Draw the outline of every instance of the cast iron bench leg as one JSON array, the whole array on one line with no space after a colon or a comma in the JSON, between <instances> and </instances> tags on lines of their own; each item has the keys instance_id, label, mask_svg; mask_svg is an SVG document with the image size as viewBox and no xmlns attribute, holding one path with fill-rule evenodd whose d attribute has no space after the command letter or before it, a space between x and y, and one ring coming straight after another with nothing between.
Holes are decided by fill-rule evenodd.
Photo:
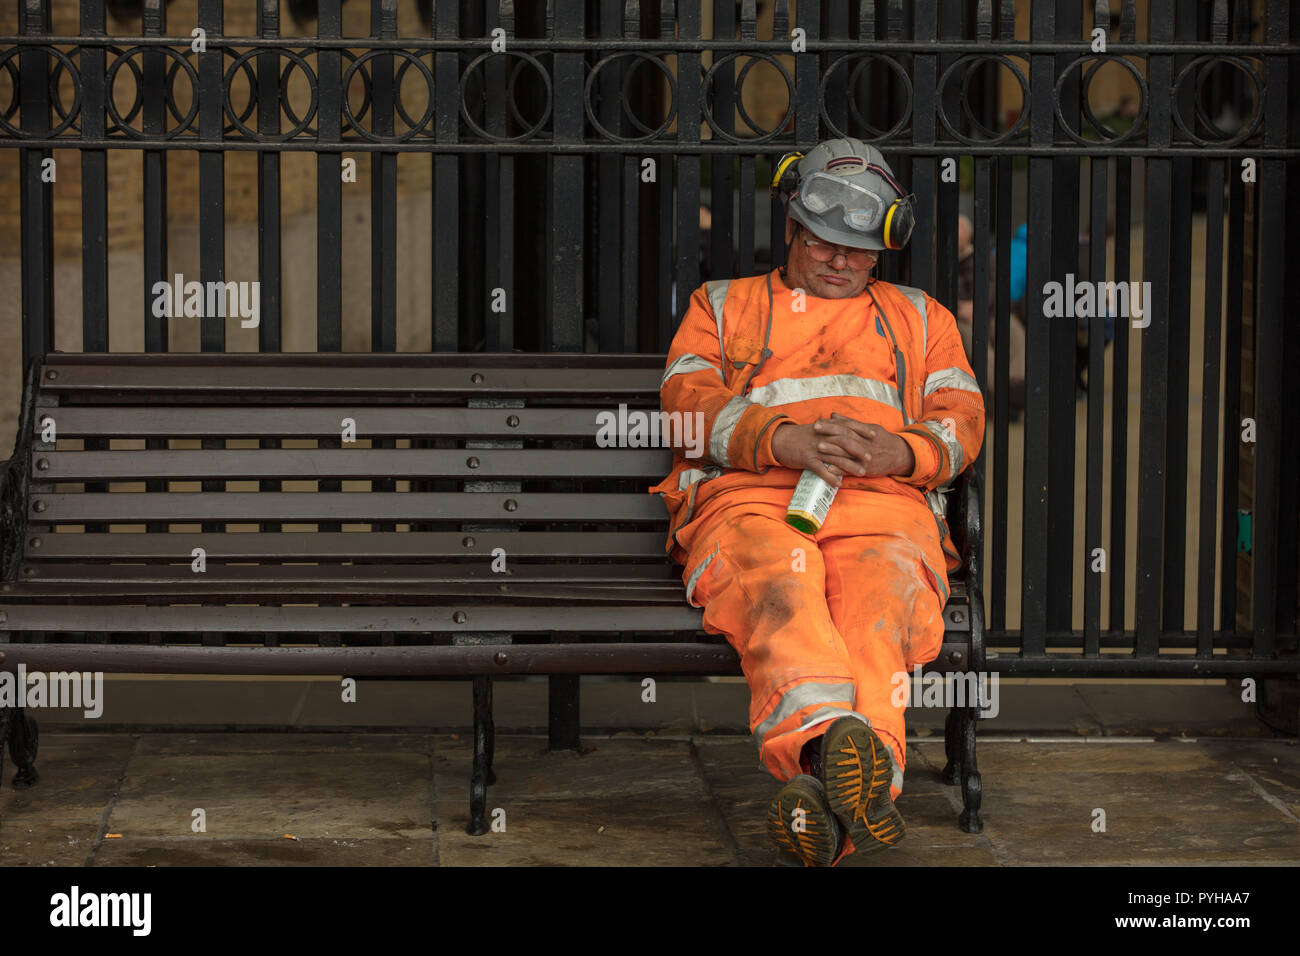
<instances>
[{"instance_id":1,"label":"cast iron bench leg","mask_svg":"<svg viewBox=\"0 0 1300 956\"><path fill-rule=\"evenodd\" d=\"M473 681L474 735L474 751L470 793L470 821L467 831L470 835L484 835L491 829L486 819L486 806L487 786L496 782L496 777L492 767L494 752L494 724L492 714L492 683L489 677L477 677Z\"/></svg>"},{"instance_id":2,"label":"cast iron bench leg","mask_svg":"<svg viewBox=\"0 0 1300 956\"><path fill-rule=\"evenodd\" d=\"M19 790L29 789L40 780L35 765L38 747L38 731L35 719L25 715L21 706L10 709L8 716L8 750L18 770L12 781L14 789Z\"/></svg>"},{"instance_id":3,"label":"cast iron bench leg","mask_svg":"<svg viewBox=\"0 0 1300 956\"><path fill-rule=\"evenodd\" d=\"M978 708L954 707L945 720L945 749L948 761L942 775L943 783L951 785L961 783L963 799L963 810L959 816L959 828L966 833L981 833L983 828L980 813L982 798L982 787L976 759L976 728L978 720Z\"/></svg>"}]
</instances>

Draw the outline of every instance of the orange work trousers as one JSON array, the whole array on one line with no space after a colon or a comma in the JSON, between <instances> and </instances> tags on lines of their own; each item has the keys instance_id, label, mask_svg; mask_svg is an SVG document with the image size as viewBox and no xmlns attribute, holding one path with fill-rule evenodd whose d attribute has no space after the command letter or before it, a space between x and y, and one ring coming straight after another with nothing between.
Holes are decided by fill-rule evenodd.
<instances>
[{"instance_id":1,"label":"orange work trousers","mask_svg":"<svg viewBox=\"0 0 1300 956\"><path fill-rule=\"evenodd\" d=\"M803 771L800 753L805 742L825 732L831 720L853 714L869 723L890 751L894 767L890 793L896 798L901 791L906 760L904 717L913 665L931 662L940 652L948 584L936 519L925 504L907 496L841 487L822 529L810 536L784 523L791 489L750 487L720 493L692 525L684 578L696 604L704 606L704 629L723 634L738 653L751 691L750 724L762 763L782 782Z\"/></svg>"}]
</instances>

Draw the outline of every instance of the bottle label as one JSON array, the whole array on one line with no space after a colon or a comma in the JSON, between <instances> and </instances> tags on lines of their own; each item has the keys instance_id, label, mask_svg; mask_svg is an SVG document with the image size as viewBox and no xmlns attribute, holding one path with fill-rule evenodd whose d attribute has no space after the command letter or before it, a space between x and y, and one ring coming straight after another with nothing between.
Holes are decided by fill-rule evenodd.
<instances>
[{"instance_id":1,"label":"bottle label","mask_svg":"<svg viewBox=\"0 0 1300 956\"><path fill-rule=\"evenodd\" d=\"M838 489L830 485L810 470L804 470L794 491L787 512L787 523L807 533L812 533L820 529L825 520Z\"/></svg>"}]
</instances>

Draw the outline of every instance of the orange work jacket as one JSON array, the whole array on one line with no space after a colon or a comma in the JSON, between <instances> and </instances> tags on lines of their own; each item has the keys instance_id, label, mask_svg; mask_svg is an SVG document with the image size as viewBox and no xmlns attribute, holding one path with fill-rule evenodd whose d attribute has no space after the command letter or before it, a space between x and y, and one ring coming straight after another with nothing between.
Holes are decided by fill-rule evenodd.
<instances>
[{"instance_id":1,"label":"orange work jacket","mask_svg":"<svg viewBox=\"0 0 1300 956\"><path fill-rule=\"evenodd\" d=\"M674 449L674 469L650 491L663 499L671 519L666 549L680 564L687 564L687 549L680 537L706 510L710 497L743 486L795 487L801 472L777 464L771 450L771 437L780 423L809 424L835 413L888 428L909 444L916 461L912 474L880 477L845 475L840 486L904 495L923 503L935 512L949 573L960 565L935 490L952 482L979 454L985 430L984 404L952 312L921 290L878 280L857 296L844 299L818 298L786 286L778 270L760 276L707 282L694 292L668 354L660 392L663 412L699 413L704 438Z\"/></svg>"}]
</instances>

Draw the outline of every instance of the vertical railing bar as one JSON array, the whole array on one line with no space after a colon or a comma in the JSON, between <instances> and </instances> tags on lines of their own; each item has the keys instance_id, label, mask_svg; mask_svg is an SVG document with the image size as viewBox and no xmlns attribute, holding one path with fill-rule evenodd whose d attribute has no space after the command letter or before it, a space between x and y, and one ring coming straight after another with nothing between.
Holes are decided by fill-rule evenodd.
<instances>
[{"instance_id":1,"label":"vertical railing bar","mask_svg":"<svg viewBox=\"0 0 1300 956\"><path fill-rule=\"evenodd\" d=\"M1179 201L1172 204L1169 243L1169 347L1167 389L1168 411L1165 472L1168 479L1164 498L1165 520L1162 625L1163 632L1182 632L1185 628L1185 560L1190 545L1187 526L1188 462L1190 379L1189 375L1192 253L1191 247L1192 203ZM1193 45L1197 38L1197 0L1176 0L1175 40ZM1174 197L1191 196L1193 180L1190 160L1181 156L1172 162L1171 190ZM1183 84L1179 102L1170 105L1184 116L1195 116L1193 84ZM1172 58L1175 75L1193 58L1189 53ZM1176 128L1173 135L1178 141L1184 138Z\"/></svg>"},{"instance_id":2,"label":"vertical railing bar","mask_svg":"<svg viewBox=\"0 0 1300 956\"><path fill-rule=\"evenodd\" d=\"M640 283L639 226L640 195L642 186L640 158L634 152L621 155L621 188L622 202L620 271L622 276L621 319L621 349L632 352L641 348L639 333L639 287ZM622 25L622 37L635 38L641 35L640 5L636 0L626 0ZM620 133L626 134L631 125L624 116L620 116ZM628 103L626 108L633 109L635 104Z\"/></svg>"},{"instance_id":3,"label":"vertical railing bar","mask_svg":"<svg viewBox=\"0 0 1300 956\"><path fill-rule=\"evenodd\" d=\"M622 285L620 240L622 233L620 218L623 210L623 191L620 187L623 157L615 153L602 153L595 160L597 179L592 190L597 214L596 230L598 238L596 253L597 263L595 278L597 295L598 350L603 351L618 351L623 338L621 307ZM620 98L625 61L621 58L608 61L598 75L595 93L598 98L598 113L602 126L617 133L623 112ZM601 38L620 38L622 29L622 0L599 0L599 28ZM651 67L641 63L641 76L649 79Z\"/></svg>"},{"instance_id":4,"label":"vertical railing bar","mask_svg":"<svg viewBox=\"0 0 1300 956\"><path fill-rule=\"evenodd\" d=\"M1075 443L1062 437L1076 434L1077 398L1076 394L1078 319L1059 317L1047 323L1050 353L1048 400L1049 435L1061 439L1038 447L1047 453L1047 539L1052 543L1047 552L1046 580L1047 628L1051 632L1073 630L1074 567L1082 558L1074 537L1076 502ZM1041 240L1050 248L1052 281L1068 284L1067 275L1079 273L1080 240L1081 157L1053 156L1052 162L1052 232ZM1054 76L1067 75L1061 86L1058 105L1063 122L1076 133L1081 130L1080 100L1081 78L1079 69L1066 71L1075 54L1053 55ZM1055 41L1082 41L1082 3L1059 3L1055 14L1054 37ZM1052 134L1044 142L1055 143L1055 117L1051 117Z\"/></svg>"},{"instance_id":5,"label":"vertical railing bar","mask_svg":"<svg viewBox=\"0 0 1300 956\"><path fill-rule=\"evenodd\" d=\"M870 41L875 39L876 33L875 4L876 0L859 0L858 33L859 39ZM979 0L986 5L990 0Z\"/></svg>"},{"instance_id":6,"label":"vertical railing bar","mask_svg":"<svg viewBox=\"0 0 1300 956\"><path fill-rule=\"evenodd\" d=\"M55 346L53 264L53 209L51 185L43 179L45 161L53 156L47 148L20 148L21 188L20 212L22 245L21 273L22 323L22 367L24 371L31 359L53 351ZM21 99L21 130L32 137L43 137L50 129L50 54L40 47L24 47L18 55L19 69L18 95ZM25 0L19 19L20 31L26 35L50 33L50 0Z\"/></svg>"},{"instance_id":7,"label":"vertical railing bar","mask_svg":"<svg viewBox=\"0 0 1300 956\"><path fill-rule=\"evenodd\" d=\"M1143 227L1143 281L1150 281L1151 295L1143 321L1149 323L1142 331L1142 353L1136 574L1136 651L1139 658L1158 655L1161 623L1161 576L1164 514L1161 502L1166 478L1164 450L1167 409L1166 390L1169 330L1168 303L1170 275L1167 241L1171 219L1170 159L1153 156L1146 158L1146 208ZM1170 145L1172 65L1170 56L1152 54L1148 59L1148 85L1153 92L1148 119L1148 144L1158 147ZM1148 11L1151 42L1166 42L1172 38L1172 0L1151 0Z\"/></svg>"},{"instance_id":8,"label":"vertical railing bar","mask_svg":"<svg viewBox=\"0 0 1300 956\"><path fill-rule=\"evenodd\" d=\"M1204 335L1201 410L1200 501L1198 555L1197 656L1206 657L1213 655L1216 561L1219 553L1216 546L1217 477L1219 457L1221 346L1221 329L1223 278L1224 179L1227 160L1208 160L1204 286Z\"/></svg>"},{"instance_id":9,"label":"vertical railing bar","mask_svg":"<svg viewBox=\"0 0 1300 956\"><path fill-rule=\"evenodd\" d=\"M936 246L940 244L939 232L942 227L948 229L947 244L955 258L955 215L949 224L941 222L937 184L937 161L933 152L927 155L912 155L910 159L910 178L903 184L916 194L916 223L907 258L910 265L909 284L938 297L940 291L936 285ZM936 146L938 94L938 56L934 54L914 54L912 60L915 106L912 120L913 146ZM932 43L938 38L939 16L938 0L916 0L913 40ZM955 295L955 270L953 270L951 295Z\"/></svg>"},{"instance_id":10,"label":"vertical railing bar","mask_svg":"<svg viewBox=\"0 0 1300 956\"><path fill-rule=\"evenodd\" d=\"M1130 322L1116 320L1112 349L1112 434L1110 462L1111 505L1108 562L1109 607L1108 630L1112 635L1124 631L1126 626L1127 552L1128 509L1131 489L1128 477L1128 441L1130 418L1128 411ZM1114 279L1117 284L1127 284L1130 272L1131 246L1131 185L1133 159L1126 157L1116 157L1115 236Z\"/></svg>"},{"instance_id":11,"label":"vertical railing bar","mask_svg":"<svg viewBox=\"0 0 1300 956\"><path fill-rule=\"evenodd\" d=\"M82 350L89 352L109 351L109 326L106 150L83 147L80 151L82 191L82 304ZM98 141L104 139L106 123L105 98L106 51L104 47L89 45L80 48L81 85L81 135L86 141ZM105 0L83 0L80 11L80 30L87 36L105 36ZM93 440L85 446L87 450L108 448Z\"/></svg>"},{"instance_id":12,"label":"vertical railing bar","mask_svg":"<svg viewBox=\"0 0 1300 956\"><path fill-rule=\"evenodd\" d=\"M1286 294L1287 210L1287 160L1266 157L1260 162L1258 192L1260 202L1259 235L1267 238L1260 243L1257 261L1255 348L1255 416L1256 423L1254 512L1260 519L1253 523L1251 596L1252 600L1253 656L1261 661L1273 657L1276 645L1279 550L1278 518L1283 512L1280 498L1283 425L1283 416L1295 413L1283 404L1285 340L1284 299ZM1267 94L1264 98L1264 141L1267 148L1286 148L1289 124L1288 91L1289 56L1269 53L1264 58ZM1290 4L1285 0L1268 0L1265 41L1279 46L1290 42ZM1295 474L1287 475L1288 487L1295 491Z\"/></svg>"},{"instance_id":13,"label":"vertical railing bar","mask_svg":"<svg viewBox=\"0 0 1300 956\"><path fill-rule=\"evenodd\" d=\"M1024 436L1021 649L1023 656L1041 656L1045 651L1048 599L1046 573L1049 561L1048 467L1043 451L1052 448L1048 403L1050 381L1051 324L1044 315L1043 290L1052 278L1051 243L1040 237L1052 237L1056 210L1052 202L1053 158L1036 156L1029 158L1026 312L1026 400ZM1051 146L1054 138L1053 84L1055 71L1053 55L1033 52L1029 53L1031 94L1030 121L1031 145L1039 147ZM1030 39L1041 43L1056 40L1054 0L1034 0L1031 10Z\"/></svg>"},{"instance_id":14,"label":"vertical railing bar","mask_svg":"<svg viewBox=\"0 0 1300 956\"><path fill-rule=\"evenodd\" d=\"M830 79L826 84L820 105L835 127L849 135L854 133L849 127L848 90L848 80L853 68L847 63L837 69L833 67L838 61L852 55L844 50L821 54L819 72L822 79L831 71ZM849 37L849 13L847 0L831 0L823 5L825 36L828 40L843 40ZM826 128L823 133L832 136L832 129Z\"/></svg>"},{"instance_id":15,"label":"vertical railing bar","mask_svg":"<svg viewBox=\"0 0 1300 956\"><path fill-rule=\"evenodd\" d=\"M936 196L936 217L934 232L934 242L936 254L934 296L954 314L957 310L959 193L960 181L953 183L939 183ZM963 0L942 0L940 11L939 34L941 40L956 42L963 40ZM935 89L935 109L941 104L958 107L949 109L947 114L960 130L966 131L965 111L960 109L963 91L960 82L950 82L944 90ZM941 75L957 58L957 54L948 53L937 59L937 75Z\"/></svg>"},{"instance_id":16,"label":"vertical railing bar","mask_svg":"<svg viewBox=\"0 0 1300 956\"><path fill-rule=\"evenodd\" d=\"M1011 301L1010 286L1013 184L1012 157L1003 155L997 158L996 200L997 204L996 225L996 309L994 339L1003 345L994 351L994 438L993 459L994 477L991 506L987 513L996 516L992 524L989 600L989 630L1005 631L1007 627L1006 608L1010 585L1008 552L1009 464L1009 411Z\"/></svg>"},{"instance_id":17,"label":"vertical railing bar","mask_svg":"<svg viewBox=\"0 0 1300 956\"><path fill-rule=\"evenodd\" d=\"M505 296L506 312L488 311L485 347L489 351L508 351L514 346L514 321L518 313L514 275L514 157L505 153L490 153L486 158L485 174L489 200L485 247L489 251L486 272L488 290L502 289ZM507 100L507 57L494 55L485 65L484 72L487 96L487 131L499 136L509 135ZM509 2L487 7L487 27L504 29L508 44L515 32L513 7Z\"/></svg>"},{"instance_id":18,"label":"vertical railing bar","mask_svg":"<svg viewBox=\"0 0 1300 956\"><path fill-rule=\"evenodd\" d=\"M701 159L697 152L685 152L677 157L677 181L673 320L675 325L681 321L691 294L700 283L699 238L700 177ZM685 146L700 143L702 92L700 54L694 51L684 51L677 54L678 104L677 141ZM677 37L682 40L698 40L701 35L701 6L688 0L678 6Z\"/></svg>"},{"instance_id":19,"label":"vertical railing bar","mask_svg":"<svg viewBox=\"0 0 1300 956\"><path fill-rule=\"evenodd\" d=\"M584 279L585 258L584 251L584 160L581 155L552 154L549 202L550 228L548 240L550 286L548 298L546 348L553 351L582 351L586 350ZM582 143L585 126L583 103L584 76L583 53L558 52L554 54L553 105L554 142L557 147ZM585 34L585 11L580 0L556 0L553 35L555 39L582 39Z\"/></svg>"},{"instance_id":20,"label":"vertical railing bar","mask_svg":"<svg viewBox=\"0 0 1300 956\"><path fill-rule=\"evenodd\" d=\"M370 350L375 353L396 351L396 153L382 151L371 156L371 335ZM381 138L394 136L395 126L394 55L379 55L368 62L371 78L371 133ZM380 39L396 38L396 0L371 0L371 36Z\"/></svg>"},{"instance_id":21,"label":"vertical railing bar","mask_svg":"<svg viewBox=\"0 0 1300 956\"><path fill-rule=\"evenodd\" d=\"M972 228L974 245L971 334L971 365L982 392L987 395L993 390L1006 392L1006 385L999 382L996 386L988 381L990 336L989 331L990 230L992 206L992 159L986 155L974 159L974 195ZM980 478L979 488L985 487L985 455L980 454L973 465ZM1002 349L1006 350L1005 339Z\"/></svg>"},{"instance_id":22,"label":"vertical railing bar","mask_svg":"<svg viewBox=\"0 0 1300 956\"><path fill-rule=\"evenodd\" d=\"M281 171L280 154L272 149L258 153L258 221L260 298L258 336L260 351L277 352L282 348L281 193ZM279 56L271 52L258 55L257 74L258 129L260 135L272 138L279 136L282 100L289 92L280 88ZM280 34L279 0L260 0L258 33L261 38L278 38Z\"/></svg>"},{"instance_id":23,"label":"vertical railing bar","mask_svg":"<svg viewBox=\"0 0 1300 956\"><path fill-rule=\"evenodd\" d=\"M1005 40L1015 40L1015 8L1016 0L998 0L999 6L999 38ZM1127 0L1130 4L1132 0ZM1024 0L1020 0L1023 4Z\"/></svg>"},{"instance_id":24,"label":"vertical railing bar","mask_svg":"<svg viewBox=\"0 0 1300 956\"><path fill-rule=\"evenodd\" d=\"M733 156L729 153L715 153L710 158L711 183L709 204L711 213L710 252L711 278L736 275L736 265L733 261L733 240L734 184ZM715 71L712 87L712 117L722 130L734 133L736 91L734 77L738 59L733 59ZM713 37L731 40L736 34L736 0L713 0ZM726 54L714 53L712 62L716 63Z\"/></svg>"},{"instance_id":25,"label":"vertical railing bar","mask_svg":"<svg viewBox=\"0 0 1300 956\"><path fill-rule=\"evenodd\" d=\"M767 201L767 184L756 182L756 156L747 153L740 156L739 204L737 245L738 265L738 275L754 275L759 271L756 254L757 203ZM757 10L755 0L742 0L739 25L741 40L752 41L757 40Z\"/></svg>"},{"instance_id":26,"label":"vertical railing bar","mask_svg":"<svg viewBox=\"0 0 1300 956\"><path fill-rule=\"evenodd\" d=\"M455 351L460 348L459 243L460 224L459 209L460 180L459 159L455 153L434 153L431 158L433 179L431 293L432 349L436 351ZM440 49L434 56L436 108L435 113L435 135L438 144L459 142L459 96L460 76L459 53ZM457 3L441 3L434 8L434 36L439 39L456 39L461 29ZM514 304L507 299L507 308Z\"/></svg>"},{"instance_id":27,"label":"vertical railing bar","mask_svg":"<svg viewBox=\"0 0 1300 956\"><path fill-rule=\"evenodd\" d=\"M785 262L785 210L777 199L771 199L769 204L771 209L769 232L770 261L767 268L774 269L783 267ZM774 0L772 41L788 41L790 37L789 12L789 0ZM770 155L769 172L773 172L784 150ZM799 139L795 147L806 153L809 144ZM790 96L796 97L797 108L797 94L791 91Z\"/></svg>"},{"instance_id":28,"label":"vertical railing bar","mask_svg":"<svg viewBox=\"0 0 1300 956\"><path fill-rule=\"evenodd\" d=\"M1221 511L1220 630L1231 635L1237 628L1237 580L1240 560L1237 551L1241 457L1240 429L1242 420L1243 316L1244 251L1245 218L1254 190L1248 199L1245 185L1239 175L1228 175L1227 288L1224 341L1223 450L1223 482Z\"/></svg>"},{"instance_id":29,"label":"vertical railing bar","mask_svg":"<svg viewBox=\"0 0 1300 956\"><path fill-rule=\"evenodd\" d=\"M224 178L225 156L222 150L201 150L199 154L198 206L200 278L206 288L214 288L210 283L223 283L225 278ZM206 144L222 141L225 118L223 70L224 49L214 44L198 55L199 139ZM201 323L201 351L222 352L226 348L225 319L222 315L208 314L206 308ZM222 0L200 0L198 7L198 25L210 38L219 38L224 31Z\"/></svg>"},{"instance_id":30,"label":"vertical railing bar","mask_svg":"<svg viewBox=\"0 0 1300 956\"><path fill-rule=\"evenodd\" d=\"M1089 324L1084 553L1084 657L1100 656L1101 592L1104 566L1095 566L1094 551L1103 547L1102 536L1103 457L1105 316L1107 312L1098 302ZM1106 228L1108 208L1108 160L1103 156L1090 156L1090 256L1089 281L1102 281L1106 274Z\"/></svg>"}]
</instances>

